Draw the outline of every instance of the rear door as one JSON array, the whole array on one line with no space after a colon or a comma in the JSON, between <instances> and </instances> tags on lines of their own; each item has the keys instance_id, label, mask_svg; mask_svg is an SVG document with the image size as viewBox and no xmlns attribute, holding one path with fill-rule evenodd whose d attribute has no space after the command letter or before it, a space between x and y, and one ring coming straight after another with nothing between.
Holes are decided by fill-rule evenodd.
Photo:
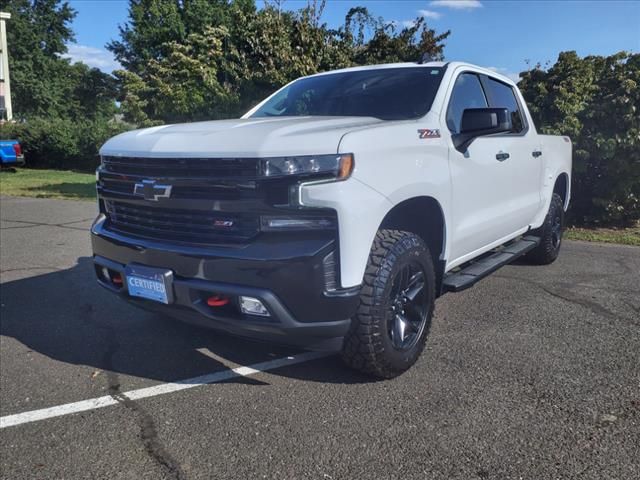
<instances>
[{"instance_id":1,"label":"rear door","mask_svg":"<svg viewBox=\"0 0 640 480\"><path fill-rule=\"evenodd\" d=\"M466 71L457 76L449 94L445 123L451 134L459 133L463 110L467 108L498 107L508 108L511 113L514 129L509 133L476 138L465 152L460 152L450 143L449 155L452 187L452 208L453 224L450 262L458 263L471 258L499 241L503 241L525 229L535 214L540 200L539 195L540 161L532 156L535 146L535 133L530 134L524 115L510 86L478 73Z\"/></svg>"},{"instance_id":2,"label":"rear door","mask_svg":"<svg viewBox=\"0 0 640 480\"><path fill-rule=\"evenodd\" d=\"M514 230L528 226L539 210L541 198L542 161L538 135L532 127L528 124L524 109L521 104L515 88L509 85L489 76L480 76L491 107L508 109L512 118L513 131L499 136L505 140L504 147L509 156L504 162L504 169L513 181L513 190L510 198L511 204L509 211L513 214Z\"/></svg>"}]
</instances>

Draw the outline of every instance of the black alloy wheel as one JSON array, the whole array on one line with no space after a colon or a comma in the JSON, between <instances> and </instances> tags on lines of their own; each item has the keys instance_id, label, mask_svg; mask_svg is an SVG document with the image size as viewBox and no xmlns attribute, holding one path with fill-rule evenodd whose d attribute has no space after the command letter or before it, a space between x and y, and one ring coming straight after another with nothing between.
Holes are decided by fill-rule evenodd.
<instances>
[{"instance_id":1,"label":"black alloy wheel","mask_svg":"<svg viewBox=\"0 0 640 480\"><path fill-rule=\"evenodd\" d=\"M408 350L414 347L425 328L428 312L428 304L425 292L425 274L419 262L411 262L401 268L395 275L390 295L390 308L387 331L393 347L398 350Z\"/></svg>"}]
</instances>

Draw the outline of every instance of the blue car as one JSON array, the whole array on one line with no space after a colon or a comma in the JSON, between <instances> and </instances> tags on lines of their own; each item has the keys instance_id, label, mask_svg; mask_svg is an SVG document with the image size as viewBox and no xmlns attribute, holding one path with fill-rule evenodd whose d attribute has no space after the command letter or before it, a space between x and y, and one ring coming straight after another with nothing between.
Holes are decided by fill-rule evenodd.
<instances>
[{"instance_id":1,"label":"blue car","mask_svg":"<svg viewBox=\"0 0 640 480\"><path fill-rule=\"evenodd\" d=\"M25 160L20 143L16 140L0 140L0 166L21 166L25 164Z\"/></svg>"}]
</instances>

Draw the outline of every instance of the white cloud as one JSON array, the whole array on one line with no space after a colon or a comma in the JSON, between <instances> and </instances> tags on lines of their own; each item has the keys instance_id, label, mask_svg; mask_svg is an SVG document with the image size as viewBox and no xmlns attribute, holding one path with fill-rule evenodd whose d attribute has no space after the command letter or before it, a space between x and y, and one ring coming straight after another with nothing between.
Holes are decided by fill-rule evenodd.
<instances>
[{"instance_id":1,"label":"white cloud","mask_svg":"<svg viewBox=\"0 0 640 480\"><path fill-rule=\"evenodd\" d=\"M425 18L437 19L441 18L442 14L438 12L427 10L418 10L418 15ZM410 28L414 26L417 20L413 19L411 20L405 20L398 22L393 20L394 26L399 24L406 28Z\"/></svg>"},{"instance_id":2,"label":"white cloud","mask_svg":"<svg viewBox=\"0 0 640 480\"><path fill-rule=\"evenodd\" d=\"M519 73L514 72L510 72L507 68L501 67L487 67L488 69L505 76L509 78L513 81L517 83L520 79L520 77Z\"/></svg>"},{"instance_id":3,"label":"white cloud","mask_svg":"<svg viewBox=\"0 0 640 480\"><path fill-rule=\"evenodd\" d=\"M435 19L436 20L442 17L442 14L438 12L429 10L419 10L418 13L421 16L427 18Z\"/></svg>"},{"instance_id":4,"label":"white cloud","mask_svg":"<svg viewBox=\"0 0 640 480\"><path fill-rule=\"evenodd\" d=\"M469 10L478 8L482 7L482 3L478 0L435 0L430 3L431 6L436 7L441 7L454 9L459 10Z\"/></svg>"},{"instance_id":5,"label":"white cloud","mask_svg":"<svg viewBox=\"0 0 640 480\"><path fill-rule=\"evenodd\" d=\"M110 73L114 70L122 68L120 64L116 61L111 53L107 50L83 45L71 44L66 46L68 47L68 52L62 55L63 58L68 58L73 62L81 62L91 67L97 68L107 73Z\"/></svg>"}]
</instances>

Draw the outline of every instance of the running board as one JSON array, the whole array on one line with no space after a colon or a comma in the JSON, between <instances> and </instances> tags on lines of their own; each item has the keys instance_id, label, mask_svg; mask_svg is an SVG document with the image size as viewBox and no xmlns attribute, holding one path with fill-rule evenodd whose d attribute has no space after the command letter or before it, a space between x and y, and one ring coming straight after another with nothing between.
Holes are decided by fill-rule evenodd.
<instances>
[{"instance_id":1,"label":"running board","mask_svg":"<svg viewBox=\"0 0 640 480\"><path fill-rule=\"evenodd\" d=\"M531 236L526 236L521 239L507 245L489 256L484 257L465 266L460 270L456 272L445 274L442 287L443 292L458 292L471 287L480 280L533 249L540 243L539 237Z\"/></svg>"}]
</instances>

